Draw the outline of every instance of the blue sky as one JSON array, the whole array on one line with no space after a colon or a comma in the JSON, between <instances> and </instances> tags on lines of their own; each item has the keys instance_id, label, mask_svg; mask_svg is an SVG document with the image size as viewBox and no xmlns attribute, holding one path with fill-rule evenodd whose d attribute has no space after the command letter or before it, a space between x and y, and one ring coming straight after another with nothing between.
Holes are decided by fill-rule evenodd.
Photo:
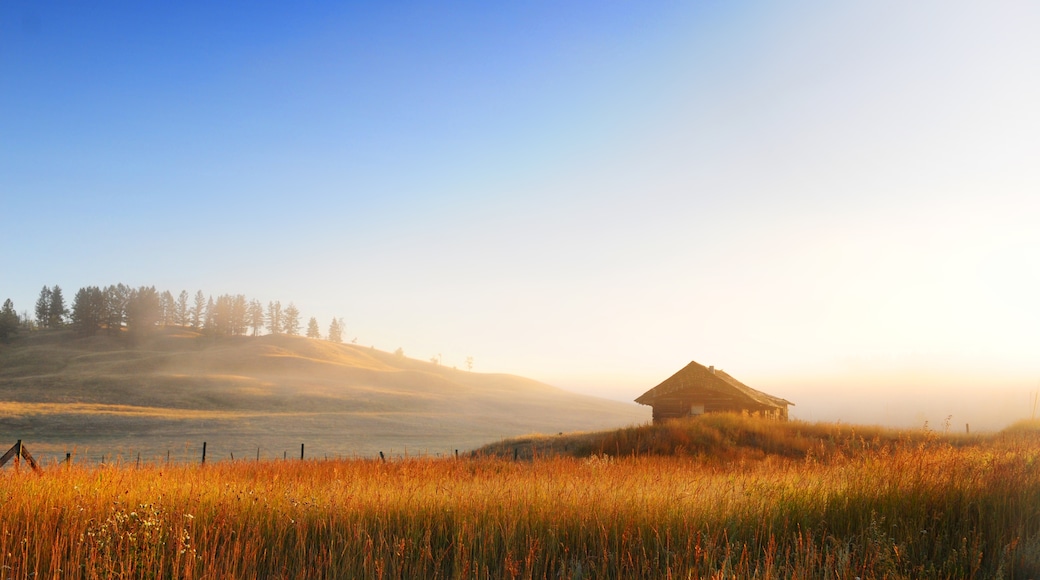
<instances>
[{"instance_id":1,"label":"blue sky","mask_svg":"<svg viewBox=\"0 0 1040 580\"><path fill-rule=\"evenodd\" d=\"M805 418L918 422L922 413L968 415L985 399L1012 420L1040 380L1040 164L1040 8L1029 2L811 2L237 3L0 3L0 243L5 257L0 296L30 311L41 286L60 284L70 297L80 286L122 283L297 303L305 317L343 317L358 342L460 366L472 355L479 371L523 374L567 388L630 400L692 360L720 366L751 385L794 399ZM864 402L886 388L947 406L898 410Z\"/></svg>"}]
</instances>

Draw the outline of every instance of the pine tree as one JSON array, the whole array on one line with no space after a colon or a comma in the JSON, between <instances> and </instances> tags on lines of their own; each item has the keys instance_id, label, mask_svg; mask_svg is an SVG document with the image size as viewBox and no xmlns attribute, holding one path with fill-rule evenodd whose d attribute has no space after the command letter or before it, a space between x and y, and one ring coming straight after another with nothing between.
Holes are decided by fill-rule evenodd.
<instances>
[{"instance_id":1,"label":"pine tree","mask_svg":"<svg viewBox=\"0 0 1040 580\"><path fill-rule=\"evenodd\" d=\"M231 300L230 325L231 334L238 336L245 334L249 324L249 306L245 296L240 294L235 296Z\"/></svg>"},{"instance_id":2,"label":"pine tree","mask_svg":"<svg viewBox=\"0 0 1040 580\"><path fill-rule=\"evenodd\" d=\"M202 326L206 333L214 336L218 331L215 323L217 318L216 307L212 296L210 296L206 304L204 311L204 317Z\"/></svg>"},{"instance_id":3,"label":"pine tree","mask_svg":"<svg viewBox=\"0 0 1040 580\"><path fill-rule=\"evenodd\" d=\"M127 318L127 310L132 292L131 288L121 283L113 286L109 286L104 289L104 301L105 305L103 318L108 329L109 333L119 333L126 322Z\"/></svg>"},{"instance_id":4,"label":"pine tree","mask_svg":"<svg viewBox=\"0 0 1040 580\"><path fill-rule=\"evenodd\" d=\"M159 298L160 310L160 317L159 321L161 326L166 327L176 325L176 301L171 292L167 290L160 294Z\"/></svg>"},{"instance_id":5,"label":"pine tree","mask_svg":"<svg viewBox=\"0 0 1040 580\"><path fill-rule=\"evenodd\" d=\"M210 334L218 336L226 336L231 334L231 318L232 300L229 295L219 295L215 301L211 300L207 318L207 329Z\"/></svg>"},{"instance_id":6,"label":"pine tree","mask_svg":"<svg viewBox=\"0 0 1040 580\"><path fill-rule=\"evenodd\" d=\"M176 301L174 321L175 324L183 327L189 325L190 319L189 308L188 304L189 300L189 295L186 290L182 290L178 296Z\"/></svg>"},{"instance_id":7,"label":"pine tree","mask_svg":"<svg viewBox=\"0 0 1040 580\"><path fill-rule=\"evenodd\" d=\"M196 330L200 330L203 323L206 305L206 298L202 291L198 290L194 298L194 304L190 314L190 324L192 329Z\"/></svg>"},{"instance_id":8,"label":"pine tree","mask_svg":"<svg viewBox=\"0 0 1040 580\"><path fill-rule=\"evenodd\" d=\"M17 333L19 326L19 318L14 308L13 303L10 299L6 299L0 311L0 342L8 342L13 334Z\"/></svg>"},{"instance_id":9,"label":"pine tree","mask_svg":"<svg viewBox=\"0 0 1040 580\"><path fill-rule=\"evenodd\" d=\"M250 302L248 314L249 326L252 332L252 336L259 336L263 329L265 320L264 315L264 309L260 301L255 299Z\"/></svg>"},{"instance_id":10,"label":"pine tree","mask_svg":"<svg viewBox=\"0 0 1040 580\"><path fill-rule=\"evenodd\" d=\"M131 291L127 304L127 323L128 331L136 337L144 336L154 330L160 318L160 307L159 294L154 287L144 287Z\"/></svg>"},{"instance_id":11,"label":"pine tree","mask_svg":"<svg viewBox=\"0 0 1040 580\"><path fill-rule=\"evenodd\" d=\"M64 325L66 317L68 313L60 286L55 285L51 292L51 299L49 307L48 324L49 328L59 328Z\"/></svg>"},{"instance_id":12,"label":"pine tree","mask_svg":"<svg viewBox=\"0 0 1040 580\"><path fill-rule=\"evenodd\" d=\"M94 336L100 328L105 317L105 296L101 289L96 286L92 286L79 289L75 296L71 312L71 323L74 331L81 336Z\"/></svg>"},{"instance_id":13,"label":"pine tree","mask_svg":"<svg viewBox=\"0 0 1040 580\"><path fill-rule=\"evenodd\" d=\"M47 328L50 319L51 291L47 286L43 286L35 306L35 314L38 328Z\"/></svg>"},{"instance_id":14,"label":"pine tree","mask_svg":"<svg viewBox=\"0 0 1040 580\"><path fill-rule=\"evenodd\" d=\"M300 313L293 303L290 303L283 313L283 324L284 332L289 335L294 336L298 335L300 330Z\"/></svg>"},{"instance_id":15,"label":"pine tree","mask_svg":"<svg viewBox=\"0 0 1040 580\"><path fill-rule=\"evenodd\" d=\"M342 343L342 326L339 321L335 318L333 318L329 326L328 335L328 340L332 342Z\"/></svg>"},{"instance_id":16,"label":"pine tree","mask_svg":"<svg viewBox=\"0 0 1040 580\"><path fill-rule=\"evenodd\" d=\"M308 338L317 339L321 338L320 330L317 321L315 317L311 317L309 320L306 335Z\"/></svg>"},{"instance_id":17,"label":"pine tree","mask_svg":"<svg viewBox=\"0 0 1040 580\"><path fill-rule=\"evenodd\" d=\"M270 334L281 334L283 329L282 322L283 315L280 301L275 301L273 302L269 302L267 310L266 321L267 329Z\"/></svg>"}]
</instances>

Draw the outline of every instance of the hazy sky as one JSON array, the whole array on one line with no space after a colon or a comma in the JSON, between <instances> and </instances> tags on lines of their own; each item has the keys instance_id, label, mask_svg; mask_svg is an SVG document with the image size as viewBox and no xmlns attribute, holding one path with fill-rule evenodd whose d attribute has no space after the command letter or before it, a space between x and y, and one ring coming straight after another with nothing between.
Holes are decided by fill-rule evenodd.
<instances>
[{"instance_id":1,"label":"hazy sky","mask_svg":"<svg viewBox=\"0 0 1040 580\"><path fill-rule=\"evenodd\" d=\"M458 366L473 355L478 371L517 373L575 390L630 400L693 360L725 369L746 383L796 401L795 417L850 420L877 408L876 421L917 421L920 409L897 402L910 391L924 401L944 401L955 423L972 420L976 402L998 403L1015 417L1027 415L1040 378L1040 3L933 1L914 2L181 2L4 2L0 4L0 242L3 258L0 296L30 311L42 285L60 284L69 300L80 286L118 283L295 302L305 318L343 317L357 342Z\"/></svg>"}]
</instances>

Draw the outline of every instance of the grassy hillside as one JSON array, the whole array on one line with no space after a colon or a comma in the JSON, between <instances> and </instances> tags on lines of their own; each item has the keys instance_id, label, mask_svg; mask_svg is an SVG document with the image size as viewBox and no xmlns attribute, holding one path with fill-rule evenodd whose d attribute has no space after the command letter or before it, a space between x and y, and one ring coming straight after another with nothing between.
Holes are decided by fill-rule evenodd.
<instances>
[{"instance_id":1,"label":"grassy hillside","mask_svg":"<svg viewBox=\"0 0 1040 580\"><path fill-rule=\"evenodd\" d=\"M35 454L54 457L73 451L80 457L164 458L197 459L206 440L208 458L255 457L298 456L301 442L310 457L347 455L446 453L525 433L569 431L616 427L647 421L649 412L638 406L571 393L518 376L466 372L365 347L286 336L208 338L186 330L168 329L132 346L120 337L100 336L80 340L67 332L39 332L0 349L0 446L21 437Z\"/></svg>"},{"instance_id":2,"label":"grassy hillside","mask_svg":"<svg viewBox=\"0 0 1040 580\"><path fill-rule=\"evenodd\" d=\"M585 457L668 456L689 457L709 462L726 463L774 458L828 460L838 456L853 456L866 451L880 451L902 445L925 445L940 441L946 445L958 446L973 445L993 437L921 430L903 430L836 423L809 423L798 421L770 421L730 414L710 414L658 424L644 424L596 432L560 434L556 436L526 435L492 443L473 451L476 456L518 457L522 459L561 456ZM1008 428L1004 433L1040 431L1039 425L1025 421Z\"/></svg>"}]
</instances>

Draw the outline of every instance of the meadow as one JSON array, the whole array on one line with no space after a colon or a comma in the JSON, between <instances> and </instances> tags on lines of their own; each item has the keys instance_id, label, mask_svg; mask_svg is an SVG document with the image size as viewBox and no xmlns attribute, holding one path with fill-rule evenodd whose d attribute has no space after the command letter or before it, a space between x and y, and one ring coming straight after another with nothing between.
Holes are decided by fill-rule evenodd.
<instances>
[{"instance_id":1,"label":"meadow","mask_svg":"<svg viewBox=\"0 0 1040 580\"><path fill-rule=\"evenodd\" d=\"M619 453L605 448L589 455L554 453L518 460L488 453L452 458L417 457L393 460L227 461L206 464L46 465L42 474L6 467L0 479L0 569L4 578L960 578L1032 578L1040 576L1040 433L1033 424L987 436L952 436L928 431L898 432L841 425L766 422L718 416L660 427L647 426L577 438L586 443L620 447L619 437L638 442L680 440L682 451L660 447ZM695 451L693 437L713 439L730 451L708 454Z\"/></svg>"},{"instance_id":2,"label":"meadow","mask_svg":"<svg viewBox=\"0 0 1040 580\"><path fill-rule=\"evenodd\" d=\"M206 441L210 458L256 457L272 459L295 455L304 442L309 457L347 457L410 452L449 453L522 433L601 429L647 421L649 408L571 393L523 377L468 371L362 346L283 335L212 337L180 327L159 328L147 338L132 343L123 335L79 338L70 330L43 330L20 336L9 345L0 344L0 434L6 447L23 438L39 460L63 459L67 452L96 463L116 458L164 456L197 460Z\"/></svg>"}]
</instances>

